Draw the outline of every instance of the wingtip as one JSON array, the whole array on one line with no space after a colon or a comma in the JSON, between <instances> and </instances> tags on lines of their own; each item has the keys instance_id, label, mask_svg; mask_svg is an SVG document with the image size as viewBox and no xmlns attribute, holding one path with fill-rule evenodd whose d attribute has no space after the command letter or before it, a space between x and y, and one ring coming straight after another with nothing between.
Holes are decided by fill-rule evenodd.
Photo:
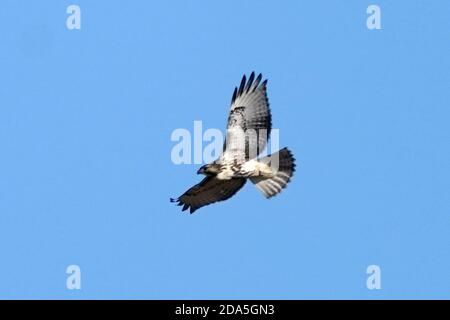
<instances>
[{"instance_id":1,"label":"wingtip","mask_svg":"<svg viewBox=\"0 0 450 320\"><path fill-rule=\"evenodd\" d=\"M252 71L249 78L249 79L253 80L251 81L252 83L255 77L255 73L256 72Z\"/></svg>"},{"instance_id":2,"label":"wingtip","mask_svg":"<svg viewBox=\"0 0 450 320\"><path fill-rule=\"evenodd\" d=\"M246 81L246 75L244 74L241 81L238 91L238 96L242 95L243 92L245 87Z\"/></svg>"},{"instance_id":3,"label":"wingtip","mask_svg":"<svg viewBox=\"0 0 450 320\"><path fill-rule=\"evenodd\" d=\"M249 79L248 79L245 89L243 90L247 93L249 92L251 87L252 87L255 75L254 70L249 77Z\"/></svg>"},{"instance_id":4,"label":"wingtip","mask_svg":"<svg viewBox=\"0 0 450 320\"><path fill-rule=\"evenodd\" d=\"M233 104L236 99L237 97L237 87L235 87L232 98L232 102Z\"/></svg>"},{"instance_id":5,"label":"wingtip","mask_svg":"<svg viewBox=\"0 0 450 320\"><path fill-rule=\"evenodd\" d=\"M267 79L265 80L261 83L262 77L262 73L259 73L257 77L255 78L256 73L253 70L247 80L247 77L245 73L243 76L239 87L235 87L231 101L233 101L230 103L234 103L236 99L240 96L245 93L252 92L261 87L264 91L267 84Z\"/></svg>"},{"instance_id":6,"label":"wingtip","mask_svg":"<svg viewBox=\"0 0 450 320\"><path fill-rule=\"evenodd\" d=\"M170 202L172 203L176 203L177 207L178 206L184 205L183 204L180 200L179 198L170 198Z\"/></svg>"},{"instance_id":7,"label":"wingtip","mask_svg":"<svg viewBox=\"0 0 450 320\"><path fill-rule=\"evenodd\" d=\"M253 93L258 87L262 79L262 75L260 72L259 74L255 80L253 85L252 89Z\"/></svg>"}]
</instances>

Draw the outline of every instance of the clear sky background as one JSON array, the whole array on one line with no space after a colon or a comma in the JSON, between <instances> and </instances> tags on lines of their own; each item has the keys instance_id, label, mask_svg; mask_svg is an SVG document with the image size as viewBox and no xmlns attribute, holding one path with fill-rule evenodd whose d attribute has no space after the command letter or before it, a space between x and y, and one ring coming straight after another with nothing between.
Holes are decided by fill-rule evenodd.
<instances>
[{"instance_id":1,"label":"clear sky background","mask_svg":"<svg viewBox=\"0 0 450 320\"><path fill-rule=\"evenodd\" d=\"M450 1L202 1L72 1L7 1L0 5L0 298L282 298L293 299L316 298L450 298ZM171 132L177 128L193 129L194 120L203 120L203 128L224 128L232 92L244 73L254 70L269 79L268 90L275 128L280 128L280 147L289 146L297 158L297 173L285 192L268 201L249 183L233 199L198 210L193 216L185 213L168 201L202 179L195 174L199 165L174 165L171 160ZM371 3L381 6L382 30L367 30L366 9ZM81 30L66 29L66 7L72 3L81 6ZM72 264L80 265L82 290L66 289L66 267ZM381 267L381 290L366 289L366 267L375 264Z\"/></svg>"}]
</instances>

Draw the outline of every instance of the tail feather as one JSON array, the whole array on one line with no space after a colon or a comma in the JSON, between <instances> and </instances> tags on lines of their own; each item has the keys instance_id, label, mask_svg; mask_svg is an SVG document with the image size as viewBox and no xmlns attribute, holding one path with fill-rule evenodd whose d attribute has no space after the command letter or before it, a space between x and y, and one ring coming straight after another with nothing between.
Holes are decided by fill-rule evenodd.
<instances>
[{"instance_id":1,"label":"tail feather","mask_svg":"<svg viewBox=\"0 0 450 320\"><path fill-rule=\"evenodd\" d=\"M258 160L270 166L273 171L273 176L271 177L257 176L259 177L251 177L250 179L255 185L258 190L267 198L272 197L281 192L283 188L285 188L290 181L295 171L295 159L289 149L284 148L279 151L273 154Z\"/></svg>"}]
</instances>

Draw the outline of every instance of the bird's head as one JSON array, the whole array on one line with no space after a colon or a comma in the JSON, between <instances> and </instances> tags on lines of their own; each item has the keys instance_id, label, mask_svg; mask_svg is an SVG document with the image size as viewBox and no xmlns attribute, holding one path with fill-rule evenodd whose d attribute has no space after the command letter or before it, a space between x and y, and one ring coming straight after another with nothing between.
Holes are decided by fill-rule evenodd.
<instances>
[{"instance_id":1,"label":"bird's head","mask_svg":"<svg viewBox=\"0 0 450 320\"><path fill-rule=\"evenodd\" d=\"M200 167L200 168L197 172L197 174L202 174L208 176L214 176L218 174L220 169L220 166L216 164L207 164Z\"/></svg>"}]
</instances>

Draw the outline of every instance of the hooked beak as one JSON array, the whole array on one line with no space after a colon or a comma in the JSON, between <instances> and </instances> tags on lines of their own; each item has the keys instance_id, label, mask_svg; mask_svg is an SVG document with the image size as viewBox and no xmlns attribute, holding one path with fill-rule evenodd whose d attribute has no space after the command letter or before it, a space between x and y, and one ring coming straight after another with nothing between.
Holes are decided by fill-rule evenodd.
<instances>
[{"instance_id":1,"label":"hooked beak","mask_svg":"<svg viewBox=\"0 0 450 320\"><path fill-rule=\"evenodd\" d=\"M205 172L204 167L201 167L197 172L197 174L204 174Z\"/></svg>"}]
</instances>

